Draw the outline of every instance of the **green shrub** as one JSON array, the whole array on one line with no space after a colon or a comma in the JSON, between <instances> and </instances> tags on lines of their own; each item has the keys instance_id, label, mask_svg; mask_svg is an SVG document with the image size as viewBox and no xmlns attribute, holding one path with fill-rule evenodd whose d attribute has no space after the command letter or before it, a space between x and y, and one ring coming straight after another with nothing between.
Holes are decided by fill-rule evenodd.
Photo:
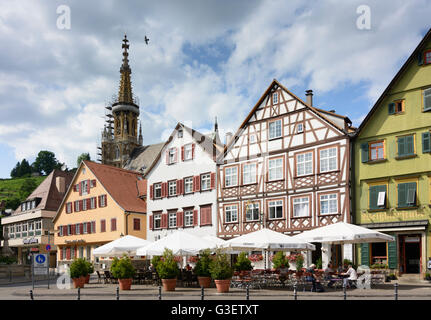
<instances>
[{"instance_id":1,"label":"green shrub","mask_svg":"<svg viewBox=\"0 0 431 320\"><path fill-rule=\"evenodd\" d=\"M151 260L151 265L152 263L154 270L157 272L155 273L159 273L157 271L157 267L158 265L161 261L161 256L153 256L153 258Z\"/></svg>"},{"instance_id":2,"label":"green shrub","mask_svg":"<svg viewBox=\"0 0 431 320\"><path fill-rule=\"evenodd\" d=\"M246 253L245 252L241 252L238 257L237 261L234 265L234 270L237 271L248 271L253 269L251 262L248 258Z\"/></svg>"},{"instance_id":3,"label":"green shrub","mask_svg":"<svg viewBox=\"0 0 431 320\"><path fill-rule=\"evenodd\" d=\"M156 269L160 279L174 279L178 276L179 272L179 269L177 263L174 258L174 256L172 250L166 249L165 250L160 262L157 265Z\"/></svg>"},{"instance_id":4,"label":"green shrub","mask_svg":"<svg viewBox=\"0 0 431 320\"><path fill-rule=\"evenodd\" d=\"M318 269L322 269L322 259L323 258L319 257L316 262L316 268Z\"/></svg>"},{"instance_id":5,"label":"green shrub","mask_svg":"<svg viewBox=\"0 0 431 320\"><path fill-rule=\"evenodd\" d=\"M210 277L210 272L209 268L210 268L211 259L210 250L208 249L201 252L197 262L196 263L194 270L193 270L196 275L202 277Z\"/></svg>"},{"instance_id":6,"label":"green shrub","mask_svg":"<svg viewBox=\"0 0 431 320\"><path fill-rule=\"evenodd\" d=\"M290 267L288 259L285 254L281 251L277 251L273 258L272 257L272 262L275 269L284 268L288 268Z\"/></svg>"},{"instance_id":7,"label":"green shrub","mask_svg":"<svg viewBox=\"0 0 431 320\"><path fill-rule=\"evenodd\" d=\"M426 273L424 279L427 280L431 280L431 274L430 273Z\"/></svg>"},{"instance_id":8,"label":"green shrub","mask_svg":"<svg viewBox=\"0 0 431 320\"><path fill-rule=\"evenodd\" d=\"M296 262L295 260L296 265L296 269L297 271L301 271L304 265L304 258L302 254L298 254L296 258Z\"/></svg>"},{"instance_id":9,"label":"green shrub","mask_svg":"<svg viewBox=\"0 0 431 320\"><path fill-rule=\"evenodd\" d=\"M9 264L7 265L17 263L17 261L16 257L12 256L0 256L0 264Z\"/></svg>"},{"instance_id":10,"label":"green shrub","mask_svg":"<svg viewBox=\"0 0 431 320\"><path fill-rule=\"evenodd\" d=\"M120 259L116 258L115 257L113 261L110 269L113 277L117 279L128 279L133 278L136 272L135 268L133 266L130 258L126 256L124 256Z\"/></svg>"},{"instance_id":11,"label":"green shrub","mask_svg":"<svg viewBox=\"0 0 431 320\"><path fill-rule=\"evenodd\" d=\"M212 278L216 280L226 280L231 278L233 274L233 270L230 264L230 262L226 254L219 251L217 251L216 255L214 260L211 261L210 266L210 273Z\"/></svg>"},{"instance_id":12,"label":"green shrub","mask_svg":"<svg viewBox=\"0 0 431 320\"><path fill-rule=\"evenodd\" d=\"M90 261L86 261L87 269L88 274L90 274L94 273L94 266Z\"/></svg>"},{"instance_id":13,"label":"green shrub","mask_svg":"<svg viewBox=\"0 0 431 320\"><path fill-rule=\"evenodd\" d=\"M388 265L386 264L374 263L376 264L371 265L370 268L373 269L388 269Z\"/></svg>"},{"instance_id":14,"label":"green shrub","mask_svg":"<svg viewBox=\"0 0 431 320\"><path fill-rule=\"evenodd\" d=\"M70 274L71 278L78 278L82 276L84 276L84 277L88 275L88 269L87 262L86 260L82 258L77 258L79 259L74 259L70 266Z\"/></svg>"}]
</instances>

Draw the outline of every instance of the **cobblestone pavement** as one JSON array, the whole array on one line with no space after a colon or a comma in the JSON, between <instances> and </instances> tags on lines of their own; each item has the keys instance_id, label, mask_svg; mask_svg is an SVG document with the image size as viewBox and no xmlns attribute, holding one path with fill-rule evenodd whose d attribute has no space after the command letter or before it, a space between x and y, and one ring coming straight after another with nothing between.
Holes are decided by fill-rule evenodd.
<instances>
[{"instance_id":1,"label":"cobblestone pavement","mask_svg":"<svg viewBox=\"0 0 431 320\"><path fill-rule=\"evenodd\" d=\"M67 289L59 289L56 284L56 280L50 280L50 289L47 289L47 281L37 281L33 293L34 300L78 300L78 290L73 288ZM346 294L346 300L395 300L394 283L376 285L371 289L347 289ZM80 292L80 300L116 300L116 290L118 285L97 283L97 279L92 279ZM431 300L431 285L423 284L412 285L404 284L398 284L398 300ZM30 300L31 281L21 283L0 285L0 300ZM120 300L158 300L159 287L150 285L132 285L132 291L120 291ZM283 289L249 289L249 300L294 300L294 294L292 288ZM343 290L329 289L321 293L310 292L299 288L297 294L297 300L344 300ZM177 287L174 292L162 292L162 300L201 300L201 289ZM215 288L205 289L205 300L246 300L246 289L231 288L229 293L221 294L217 293Z\"/></svg>"}]
</instances>

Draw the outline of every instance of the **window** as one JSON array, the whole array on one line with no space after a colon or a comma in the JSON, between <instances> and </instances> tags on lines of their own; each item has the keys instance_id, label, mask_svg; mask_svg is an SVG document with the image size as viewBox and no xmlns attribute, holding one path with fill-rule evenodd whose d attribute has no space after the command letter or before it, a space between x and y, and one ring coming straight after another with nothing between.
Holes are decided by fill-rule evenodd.
<instances>
[{"instance_id":1,"label":"window","mask_svg":"<svg viewBox=\"0 0 431 320\"><path fill-rule=\"evenodd\" d=\"M283 158L278 158L276 159L270 159L268 162L268 180L271 181L275 180L279 180L283 179Z\"/></svg>"},{"instance_id":2,"label":"window","mask_svg":"<svg viewBox=\"0 0 431 320\"><path fill-rule=\"evenodd\" d=\"M250 143L254 143L256 141L256 137L253 133L252 135L250 135L249 139Z\"/></svg>"},{"instance_id":3,"label":"window","mask_svg":"<svg viewBox=\"0 0 431 320\"><path fill-rule=\"evenodd\" d=\"M320 214L337 214L338 212L338 198L337 194L327 194L325 195L320 195Z\"/></svg>"},{"instance_id":4,"label":"window","mask_svg":"<svg viewBox=\"0 0 431 320\"><path fill-rule=\"evenodd\" d=\"M79 224L75 224L75 234L79 235L80 233L80 225Z\"/></svg>"},{"instance_id":5,"label":"window","mask_svg":"<svg viewBox=\"0 0 431 320\"><path fill-rule=\"evenodd\" d=\"M140 219L138 218L134 218L133 221L134 230L138 231L141 230L140 223Z\"/></svg>"},{"instance_id":6,"label":"window","mask_svg":"<svg viewBox=\"0 0 431 320\"><path fill-rule=\"evenodd\" d=\"M186 194L188 193L192 193L193 191L193 177L188 177L184 179L185 192Z\"/></svg>"},{"instance_id":7,"label":"window","mask_svg":"<svg viewBox=\"0 0 431 320\"><path fill-rule=\"evenodd\" d=\"M169 181L169 194L170 198L172 196L176 196L177 194L177 190L176 186L177 186L176 180L172 181Z\"/></svg>"},{"instance_id":8,"label":"window","mask_svg":"<svg viewBox=\"0 0 431 320\"><path fill-rule=\"evenodd\" d=\"M158 184L154 184L154 198L161 198L162 192L162 188L161 183L156 183Z\"/></svg>"},{"instance_id":9,"label":"window","mask_svg":"<svg viewBox=\"0 0 431 320\"><path fill-rule=\"evenodd\" d=\"M83 211L87 210L87 199L84 199L82 202L82 209Z\"/></svg>"},{"instance_id":10,"label":"window","mask_svg":"<svg viewBox=\"0 0 431 320\"><path fill-rule=\"evenodd\" d=\"M243 184L249 184L256 183L256 163L251 163L249 164L244 164L243 167Z\"/></svg>"},{"instance_id":11,"label":"window","mask_svg":"<svg viewBox=\"0 0 431 320\"><path fill-rule=\"evenodd\" d=\"M35 222L35 226L36 230L41 230L42 226L42 221L40 220Z\"/></svg>"},{"instance_id":12,"label":"window","mask_svg":"<svg viewBox=\"0 0 431 320\"><path fill-rule=\"evenodd\" d=\"M71 225L67 225L67 235L71 235L72 233L72 228L71 230L72 226Z\"/></svg>"},{"instance_id":13,"label":"window","mask_svg":"<svg viewBox=\"0 0 431 320\"><path fill-rule=\"evenodd\" d=\"M66 204L66 213L71 213L72 211L72 204L73 203L69 202L67 203Z\"/></svg>"},{"instance_id":14,"label":"window","mask_svg":"<svg viewBox=\"0 0 431 320\"><path fill-rule=\"evenodd\" d=\"M314 153L310 152L308 153L300 154L296 156L297 176L313 174L313 154Z\"/></svg>"},{"instance_id":15,"label":"window","mask_svg":"<svg viewBox=\"0 0 431 320\"><path fill-rule=\"evenodd\" d=\"M398 186L398 206L399 208L412 207L416 206L416 192L417 186L416 182L410 182L406 183L399 183Z\"/></svg>"},{"instance_id":16,"label":"window","mask_svg":"<svg viewBox=\"0 0 431 320\"><path fill-rule=\"evenodd\" d=\"M105 220L101 220L101 231L99 232L105 232L106 230L106 221Z\"/></svg>"},{"instance_id":17,"label":"window","mask_svg":"<svg viewBox=\"0 0 431 320\"><path fill-rule=\"evenodd\" d=\"M87 231L88 227L88 224L87 223L83 223L83 234L87 234L88 233L88 229Z\"/></svg>"},{"instance_id":18,"label":"window","mask_svg":"<svg viewBox=\"0 0 431 320\"><path fill-rule=\"evenodd\" d=\"M101 195L99 199L99 207L105 207L106 205L106 195Z\"/></svg>"},{"instance_id":19,"label":"window","mask_svg":"<svg viewBox=\"0 0 431 320\"><path fill-rule=\"evenodd\" d=\"M302 123L298 123L297 126L297 133L303 133L304 131L304 124Z\"/></svg>"},{"instance_id":20,"label":"window","mask_svg":"<svg viewBox=\"0 0 431 320\"><path fill-rule=\"evenodd\" d=\"M114 219L111 219L111 231L115 231L117 230L117 226L116 222L117 222L116 218L112 218Z\"/></svg>"},{"instance_id":21,"label":"window","mask_svg":"<svg viewBox=\"0 0 431 320\"><path fill-rule=\"evenodd\" d=\"M176 228L177 226L177 213L175 212L171 213L169 213L169 228Z\"/></svg>"},{"instance_id":22,"label":"window","mask_svg":"<svg viewBox=\"0 0 431 320\"><path fill-rule=\"evenodd\" d=\"M272 101L273 99L273 104L277 104L278 102L278 94L277 92L273 93L272 99L273 97Z\"/></svg>"},{"instance_id":23,"label":"window","mask_svg":"<svg viewBox=\"0 0 431 320\"><path fill-rule=\"evenodd\" d=\"M229 205L225 206L225 222L227 223L234 222L238 222L238 208L236 204L234 205Z\"/></svg>"},{"instance_id":24,"label":"window","mask_svg":"<svg viewBox=\"0 0 431 320\"><path fill-rule=\"evenodd\" d=\"M274 201L269 201L268 205L269 209L269 219L275 219L282 218L283 216L283 201L281 200L278 200Z\"/></svg>"},{"instance_id":25,"label":"window","mask_svg":"<svg viewBox=\"0 0 431 320\"><path fill-rule=\"evenodd\" d=\"M91 260L91 246L87 246L86 249L86 258L87 260Z\"/></svg>"},{"instance_id":26,"label":"window","mask_svg":"<svg viewBox=\"0 0 431 320\"><path fill-rule=\"evenodd\" d=\"M426 111L430 111L431 109L431 88L430 88L423 90L423 110ZM431 50L429 53L431 54Z\"/></svg>"},{"instance_id":27,"label":"window","mask_svg":"<svg viewBox=\"0 0 431 320\"><path fill-rule=\"evenodd\" d=\"M375 210L382 209L386 207L386 195L387 189L386 185L376 185L374 186L370 186L369 189L369 209L371 210Z\"/></svg>"},{"instance_id":28,"label":"window","mask_svg":"<svg viewBox=\"0 0 431 320\"><path fill-rule=\"evenodd\" d=\"M176 148L173 148L169 149L169 164L172 164L176 162L177 156L177 150Z\"/></svg>"},{"instance_id":29,"label":"window","mask_svg":"<svg viewBox=\"0 0 431 320\"><path fill-rule=\"evenodd\" d=\"M310 200L310 198L308 197L301 197L299 198L294 198L293 201L293 217L304 217L309 216Z\"/></svg>"},{"instance_id":30,"label":"window","mask_svg":"<svg viewBox=\"0 0 431 320\"><path fill-rule=\"evenodd\" d=\"M188 144L184 146L184 160L191 160L193 155L192 148L192 144Z\"/></svg>"},{"instance_id":31,"label":"window","mask_svg":"<svg viewBox=\"0 0 431 320\"><path fill-rule=\"evenodd\" d=\"M376 160L380 160L385 159L384 145L384 141L378 141L374 142L371 142L369 145L369 158L371 161Z\"/></svg>"},{"instance_id":32,"label":"window","mask_svg":"<svg viewBox=\"0 0 431 320\"><path fill-rule=\"evenodd\" d=\"M36 201L34 199L31 203L31 208L34 209L35 209L36 205Z\"/></svg>"},{"instance_id":33,"label":"window","mask_svg":"<svg viewBox=\"0 0 431 320\"><path fill-rule=\"evenodd\" d=\"M91 209L95 209L96 207L96 198L94 197L93 196L90 200L90 207Z\"/></svg>"},{"instance_id":34,"label":"window","mask_svg":"<svg viewBox=\"0 0 431 320\"><path fill-rule=\"evenodd\" d=\"M231 167L225 168L225 187L227 187L236 186L238 183L238 175L237 170L238 172L238 167L234 166L236 167Z\"/></svg>"},{"instance_id":35,"label":"window","mask_svg":"<svg viewBox=\"0 0 431 320\"><path fill-rule=\"evenodd\" d=\"M389 103L388 108L388 113L391 114L396 114L404 112L404 100L399 100Z\"/></svg>"},{"instance_id":36,"label":"window","mask_svg":"<svg viewBox=\"0 0 431 320\"><path fill-rule=\"evenodd\" d=\"M415 154L414 141L414 135L409 135L407 136L398 137L397 139L398 149L398 157L410 156Z\"/></svg>"},{"instance_id":37,"label":"window","mask_svg":"<svg viewBox=\"0 0 431 320\"><path fill-rule=\"evenodd\" d=\"M211 205L200 206L200 225L202 226L207 225L211 225L212 223L212 210Z\"/></svg>"},{"instance_id":38,"label":"window","mask_svg":"<svg viewBox=\"0 0 431 320\"><path fill-rule=\"evenodd\" d=\"M211 183L211 176L208 172L208 174L202 174L201 177L201 190L209 190L211 186L210 181Z\"/></svg>"},{"instance_id":39,"label":"window","mask_svg":"<svg viewBox=\"0 0 431 320\"><path fill-rule=\"evenodd\" d=\"M386 264L388 263L387 250L387 244L385 243L372 243L370 244L371 250L371 258L372 264Z\"/></svg>"},{"instance_id":40,"label":"window","mask_svg":"<svg viewBox=\"0 0 431 320\"><path fill-rule=\"evenodd\" d=\"M331 148L320 150L320 172L324 172L333 171L337 169L337 149L338 148L335 147Z\"/></svg>"},{"instance_id":41,"label":"window","mask_svg":"<svg viewBox=\"0 0 431 320\"><path fill-rule=\"evenodd\" d=\"M154 222L153 220L154 225L154 229L160 229L161 227L161 214L155 214L154 217Z\"/></svg>"},{"instance_id":42,"label":"window","mask_svg":"<svg viewBox=\"0 0 431 320\"><path fill-rule=\"evenodd\" d=\"M193 210L185 210L184 213L184 226L186 227L193 226Z\"/></svg>"},{"instance_id":43,"label":"window","mask_svg":"<svg viewBox=\"0 0 431 320\"><path fill-rule=\"evenodd\" d=\"M275 120L277 121L270 122L269 125L269 139L273 139L278 138L282 136L282 129L281 120Z\"/></svg>"},{"instance_id":44,"label":"window","mask_svg":"<svg viewBox=\"0 0 431 320\"><path fill-rule=\"evenodd\" d=\"M431 62L431 50L428 50L424 52L424 64L430 64Z\"/></svg>"},{"instance_id":45,"label":"window","mask_svg":"<svg viewBox=\"0 0 431 320\"><path fill-rule=\"evenodd\" d=\"M246 205L246 221L254 221L259 220L259 203L252 203Z\"/></svg>"},{"instance_id":46,"label":"window","mask_svg":"<svg viewBox=\"0 0 431 320\"><path fill-rule=\"evenodd\" d=\"M430 131L422 133L422 152L425 153L431 152L431 132Z\"/></svg>"},{"instance_id":47,"label":"window","mask_svg":"<svg viewBox=\"0 0 431 320\"><path fill-rule=\"evenodd\" d=\"M87 188L89 187L88 183L89 181L87 180L85 180L81 182L81 189L82 195L86 195L88 194L88 190Z\"/></svg>"},{"instance_id":48,"label":"window","mask_svg":"<svg viewBox=\"0 0 431 320\"><path fill-rule=\"evenodd\" d=\"M183 130L181 127L178 131L178 138L182 138L183 136Z\"/></svg>"}]
</instances>

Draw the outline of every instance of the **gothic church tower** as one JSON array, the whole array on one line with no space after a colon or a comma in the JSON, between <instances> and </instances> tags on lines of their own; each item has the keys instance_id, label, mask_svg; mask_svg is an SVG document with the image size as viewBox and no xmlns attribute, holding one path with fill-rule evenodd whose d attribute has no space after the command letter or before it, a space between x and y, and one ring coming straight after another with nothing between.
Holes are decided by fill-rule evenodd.
<instances>
[{"instance_id":1,"label":"gothic church tower","mask_svg":"<svg viewBox=\"0 0 431 320\"><path fill-rule=\"evenodd\" d=\"M137 100L132 93L131 76L131 69L129 65L128 54L129 46L127 36L125 35L122 46L123 50L123 58L120 70L121 77L118 95L111 104L106 107L108 111L106 115L107 118L104 130L102 134L101 157L101 163L111 165L122 168L129 159L130 155L135 148L142 145L142 134L141 127L139 127L139 138L138 135L138 126L139 108Z\"/></svg>"}]
</instances>

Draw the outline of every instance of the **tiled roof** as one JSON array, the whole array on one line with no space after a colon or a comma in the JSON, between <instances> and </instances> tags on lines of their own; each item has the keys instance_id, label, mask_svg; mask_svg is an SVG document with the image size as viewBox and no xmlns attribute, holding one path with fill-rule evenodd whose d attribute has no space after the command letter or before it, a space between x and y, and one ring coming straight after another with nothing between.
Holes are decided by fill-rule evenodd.
<instances>
[{"instance_id":1,"label":"tiled roof","mask_svg":"<svg viewBox=\"0 0 431 320\"><path fill-rule=\"evenodd\" d=\"M84 161L84 163L91 171L110 195L117 203L121 207L126 211L144 213L146 213L146 202L138 197L144 192L142 188L145 188L145 182L140 182L142 178L142 174L136 172L115 167L90 161Z\"/></svg>"},{"instance_id":2,"label":"tiled roof","mask_svg":"<svg viewBox=\"0 0 431 320\"><path fill-rule=\"evenodd\" d=\"M153 162L156 158L163 147L165 143L160 143L144 146L138 147L133 150L131 154L128 162L124 165L124 169L143 173L144 174L147 172Z\"/></svg>"}]
</instances>

